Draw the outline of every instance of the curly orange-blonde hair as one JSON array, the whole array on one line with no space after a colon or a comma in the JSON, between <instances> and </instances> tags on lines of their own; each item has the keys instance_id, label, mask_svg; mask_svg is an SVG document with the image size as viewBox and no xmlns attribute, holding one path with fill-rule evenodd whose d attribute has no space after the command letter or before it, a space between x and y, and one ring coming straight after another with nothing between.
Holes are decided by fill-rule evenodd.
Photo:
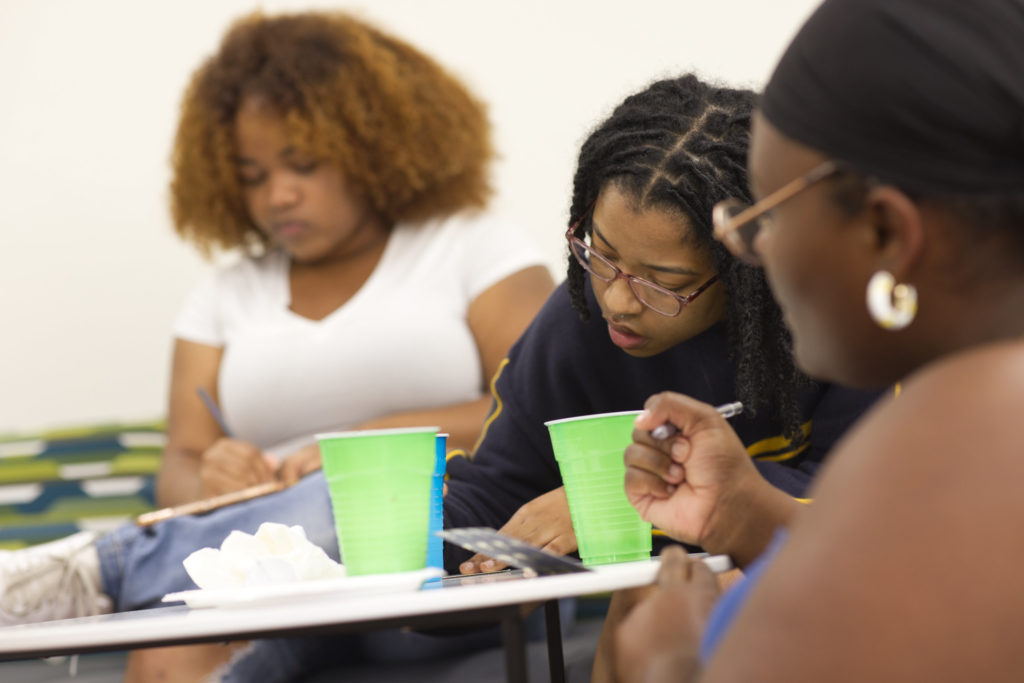
<instances>
[{"instance_id":1,"label":"curly orange-blonde hair","mask_svg":"<svg viewBox=\"0 0 1024 683\"><path fill-rule=\"evenodd\" d=\"M417 49L341 12L310 12L269 17L258 12L239 19L226 34L218 51L195 72L185 93L172 155L171 210L176 231L208 255L214 247L229 248L263 243L264 239L249 217L237 175L233 133L235 116L244 98L259 95L282 115L296 145L338 164L351 188L365 198L383 220L415 222L485 205L490 194L488 166L493 154L485 107L454 77Z\"/></svg>"}]
</instances>

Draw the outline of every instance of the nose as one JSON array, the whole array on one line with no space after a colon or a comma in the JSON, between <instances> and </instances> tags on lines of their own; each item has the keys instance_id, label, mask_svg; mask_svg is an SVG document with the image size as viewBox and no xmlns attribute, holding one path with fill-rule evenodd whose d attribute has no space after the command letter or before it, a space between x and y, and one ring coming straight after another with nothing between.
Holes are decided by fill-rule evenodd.
<instances>
[{"instance_id":1,"label":"nose","mask_svg":"<svg viewBox=\"0 0 1024 683\"><path fill-rule=\"evenodd\" d=\"M272 175L268 181L268 200L270 207L275 209L291 207L299 200L300 194L298 183L286 173L278 173Z\"/></svg>"},{"instance_id":2,"label":"nose","mask_svg":"<svg viewBox=\"0 0 1024 683\"><path fill-rule=\"evenodd\" d=\"M615 279L605 285L601 298L606 312L614 317L623 317L637 315L643 312L644 306L636 296L624 274L620 272Z\"/></svg>"}]
</instances>

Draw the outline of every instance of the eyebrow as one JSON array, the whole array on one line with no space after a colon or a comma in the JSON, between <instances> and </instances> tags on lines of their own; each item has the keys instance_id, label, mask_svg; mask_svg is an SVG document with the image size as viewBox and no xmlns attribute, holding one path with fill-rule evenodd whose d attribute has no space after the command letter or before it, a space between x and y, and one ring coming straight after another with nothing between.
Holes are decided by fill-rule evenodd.
<instances>
[{"instance_id":1,"label":"eyebrow","mask_svg":"<svg viewBox=\"0 0 1024 683\"><path fill-rule=\"evenodd\" d=\"M300 152L294 145L289 145L278 152L278 157L282 159L286 159ZM235 163L242 165L258 165L258 162L252 159L241 156L235 156Z\"/></svg>"},{"instance_id":2,"label":"eyebrow","mask_svg":"<svg viewBox=\"0 0 1024 683\"><path fill-rule=\"evenodd\" d=\"M700 276L699 272L686 268L661 266L645 263L639 264L644 268L652 271L691 276ZM591 222L592 228L595 234L614 251L618 251L604 235L599 229L595 221L592 218Z\"/></svg>"}]
</instances>

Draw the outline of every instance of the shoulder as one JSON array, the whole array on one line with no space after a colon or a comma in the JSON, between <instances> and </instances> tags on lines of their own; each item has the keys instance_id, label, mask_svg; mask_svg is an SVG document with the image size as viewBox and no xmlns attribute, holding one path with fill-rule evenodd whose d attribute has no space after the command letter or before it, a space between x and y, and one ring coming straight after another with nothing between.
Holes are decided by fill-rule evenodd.
<instances>
[{"instance_id":1,"label":"shoulder","mask_svg":"<svg viewBox=\"0 0 1024 683\"><path fill-rule=\"evenodd\" d=\"M464 297L472 300L491 287L512 275L531 267L545 265L543 257L536 245L510 220L487 212L471 212L415 224L399 224L395 228L386 253L387 267L401 269L406 275L417 270L430 271L457 287Z\"/></svg>"},{"instance_id":2,"label":"shoulder","mask_svg":"<svg viewBox=\"0 0 1024 683\"><path fill-rule=\"evenodd\" d=\"M250 287L255 283L264 282L278 277L287 270L287 255L277 250L272 250L260 256L237 255L219 266L207 277L211 285L219 289L231 291Z\"/></svg>"},{"instance_id":3,"label":"shoulder","mask_svg":"<svg viewBox=\"0 0 1024 683\"><path fill-rule=\"evenodd\" d=\"M1024 560L1024 545L1019 541L1024 505L1020 482L1024 479L1024 423L1018 406L1024 405L1024 342L991 344L935 361L906 380L899 395L884 398L840 442L812 489L813 506L799 517L777 563L766 573L763 588L754 592L729 641L756 636L756 627L783 609L793 615L790 624L829 624L852 635L872 633L875 645L901 647L908 631L943 648L956 641L958 656L978 655L981 666L991 657L991 641L1013 631L1001 628L1007 624L1019 625L1024 603L1020 567ZM835 639L828 639L822 652L831 657L854 656ZM781 637L772 643L786 648ZM800 637L799 626L790 638Z\"/></svg>"},{"instance_id":4,"label":"shoulder","mask_svg":"<svg viewBox=\"0 0 1024 683\"><path fill-rule=\"evenodd\" d=\"M908 438L912 430L914 439L940 439L979 444L987 443L990 448L1010 445L1015 452L1021 444L1015 440L1024 434L1024 421L1017 417L1024 402L1024 342L989 344L949 356L924 367L904 382L898 396L887 402L885 411L879 411L872 429L895 438ZM1014 444L1005 443L1005 437L1014 437ZM947 453L950 449L942 448L939 453ZM905 426L916 426L909 431Z\"/></svg>"},{"instance_id":5,"label":"shoulder","mask_svg":"<svg viewBox=\"0 0 1024 683\"><path fill-rule=\"evenodd\" d=\"M1024 342L994 344L963 352L930 364L906 380L898 396L885 398L858 423L837 450L836 456L821 484L821 495L854 500L870 497L874 514L921 514L925 509L937 518L945 518L951 523L964 519L968 510L1019 497L1019 481L1024 480L1024 420L1020 416L1020 406L1024 404ZM866 486L870 493L856 490Z\"/></svg>"},{"instance_id":6,"label":"shoulder","mask_svg":"<svg viewBox=\"0 0 1024 683\"><path fill-rule=\"evenodd\" d=\"M286 283L288 264L287 256L279 252L270 252L260 257L239 256L209 272L193 287L186 299L183 309L184 313L201 311L203 315L223 316L269 302L276 304L288 295Z\"/></svg>"},{"instance_id":7,"label":"shoulder","mask_svg":"<svg viewBox=\"0 0 1024 683\"><path fill-rule=\"evenodd\" d=\"M927 405L934 403L948 404L937 396L930 396L931 392L956 386L956 394L960 396L987 397L991 399L1004 399L1008 394L1019 396L1024 394L1024 342L1014 341L995 343L978 347L952 355L928 365L909 378L905 384L904 392Z\"/></svg>"},{"instance_id":8,"label":"shoulder","mask_svg":"<svg viewBox=\"0 0 1024 683\"><path fill-rule=\"evenodd\" d=\"M462 212L432 222L437 228L461 235L499 235L508 233L511 238L523 234L523 227L510 216L500 212L488 210L475 210Z\"/></svg>"},{"instance_id":9,"label":"shoulder","mask_svg":"<svg viewBox=\"0 0 1024 683\"><path fill-rule=\"evenodd\" d=\"M480 210L464 212L415 224L400 224L395 228L400 240L437 244L444 244L447 248L498 255L505 254L525 254L540 262L540 252L521 225L508 215L491 211Z\"/></svg>"}]
</instances>

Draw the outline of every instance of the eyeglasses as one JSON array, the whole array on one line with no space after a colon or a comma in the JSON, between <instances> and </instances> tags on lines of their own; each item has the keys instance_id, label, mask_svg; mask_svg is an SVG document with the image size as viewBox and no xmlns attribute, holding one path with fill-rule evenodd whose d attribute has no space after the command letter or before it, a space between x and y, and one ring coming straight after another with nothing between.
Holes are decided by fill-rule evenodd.
<instances>
[{"instance_id":1,"label":"eyeglasses","mask_svg":"<svg viewBox=\"0 0 1024 683\"><path fill-rule=\"evenodd\" d=\"M592 276L605 283L610 283L621 278L626 280L635 297L644 305L657 313L669 317L675 317L704 291L719 279L717 274L713 276L689 294L683 296L647 280L625 273L608 259L595 251L573 234L594 207L592 203L587 211L568 229L566 236L571 252L582 268Z\"/></svg>"},{"instance_id":2,"label":"eyeglasses","mask_svg":"<svg viewBox=\"0 0 1024 683\"><path fill-rule=\"evenodd\" d=\"M755 203L751 204L735 198L723 200L714 206L712 217L715 237L725 245L733 255L749 265L761 266L761 259L752 246L761 229L771 222L769 211L820 181L846 170L847 165L831 160L824 162L804 175L792 181Z\"/></svg>"}]
</instances>

